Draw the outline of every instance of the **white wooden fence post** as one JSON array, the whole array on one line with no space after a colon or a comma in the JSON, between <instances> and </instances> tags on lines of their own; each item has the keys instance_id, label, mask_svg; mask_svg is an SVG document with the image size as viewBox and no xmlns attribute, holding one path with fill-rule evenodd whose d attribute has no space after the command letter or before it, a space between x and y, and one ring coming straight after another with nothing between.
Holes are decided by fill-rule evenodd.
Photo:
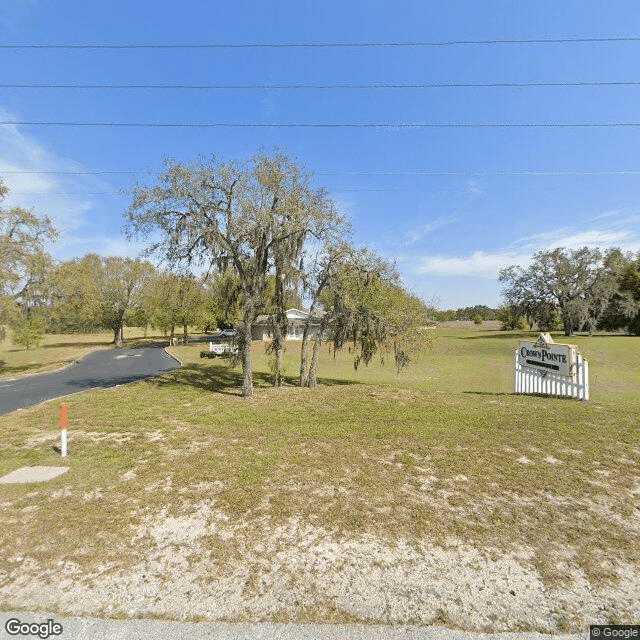
<instances>
[{"instance_id":1,"label":"white wooden fence post","mask_svg":"<svg viewBox=\"0 0 640 640\"><path fill-rule=\"evenodd\" d=\"M582 400L589 400L589 375L588 363L580 354L576 354L575 372L571 378L567 378L551 371L547 372L541 372L536 369L524 367L520 364L517 349L515 355L515 369L514 390L515 394L536 394L575 398Z\"/></svg>"}]
</instances>

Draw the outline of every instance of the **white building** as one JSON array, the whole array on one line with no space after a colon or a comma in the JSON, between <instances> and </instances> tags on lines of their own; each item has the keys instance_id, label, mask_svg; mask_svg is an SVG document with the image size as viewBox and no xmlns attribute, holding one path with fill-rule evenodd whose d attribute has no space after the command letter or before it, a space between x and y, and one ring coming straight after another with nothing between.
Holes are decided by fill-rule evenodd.
<instances>
[{"instance_id":1,"label":"white building","mask_svg":"<svg viewBox=\"0 0 640 640\"><path fill-rule=\"evenodd\" d=\"M293 308L286 311L286 315L288 322L287 340L301 340L305 324L309 315L309 312ZM260 314L252 324L252 340L271 340L272 337L268 326L269 316ZM324 312L314 312L309 329L309 335L310 339L315 339L320 329L321 321Z\"/></svg>"}]
</instances>

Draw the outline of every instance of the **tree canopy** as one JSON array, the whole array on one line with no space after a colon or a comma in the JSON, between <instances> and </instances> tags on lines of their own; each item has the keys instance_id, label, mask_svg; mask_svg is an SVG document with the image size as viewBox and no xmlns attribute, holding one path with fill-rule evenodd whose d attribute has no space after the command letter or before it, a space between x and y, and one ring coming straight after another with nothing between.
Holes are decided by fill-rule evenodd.
<instances>
[{"instance_id":1,"label":"tree canopy","mask_svg":"<svg viewBox=\"0 0 640 640\"><path fill-rule=\"evenodd\" d=\"M507 284L504 294L508 304L517 310L516 315L537 319L537 314L543 312L547 313L550 306L559 310L564 327L565 335L569 336L591 318L590 314L600 298L607 275L602 263L603 256L600 250L585 247L575 250L559 248L550 251L541 251L534 254L531 265L526 269L515 264L500 271L499 280Z\"/></svg>"},{"instance_id":2,"label":"tree canopy","mask_svg":"<svg viewBox=\"0 0 640 640\"><path fill-rule=\"evenodd\" d=\"M213 157L206 159L202 158L188 166L169 159L155 186L149 187L138 185L133 189L133 199L128 212L128 223L125 229L129 237L157 237L148 248L148 254L157 253L170 264L224 272L230 268L237 274L242 292L242 329L239 338L244 376L242 393L246 396L252 395L251 325L258 305L264 296L268 275L275 271L285 275L293 267L307 237L340 220L333 203L324 189L313 189L310 176L289 158L278 152L271 156L261 151L245 162L222 162Z\"/></svg>"},{"instance_id":3,"label":"tree canopy","mask_svg":"<svg viewBox=\"0 0 640 640\"><path fill-rule=\"evenodd\" d=\"M121 343L123 326L132 314L142 309L145 294L155 270L151 263L116 256L102 257L95 254L88 254L81 258L65 262L59 265L51 277L52 289L49 306L47 310L50 321L60 331L81 331L94 330L98 327L108 328L114 332L114 343Z\"/></svg>"},{"instance_id":4,"label":"tree canopy","mask_svg":"<svg viewBox=\"0 0 640 640\"><path fill-rule=\"evenodd\" d=\"M39 217L32 212L19 207L7 209L0 206L0 316L8 317L16 313L15 305L19 304L26 309L42 292L42 287L53 262L44 247L45 242L56 240L58 233L48 216ZM0 181L0 203L6 196L9 189Z\"/></svg>"},{"instance_id":5,"label":"tree canopy","mask_svg":"<svg viewBox=\"0 0 640 640\"><path fill-rule=\"evenodd\" d=\"M519 317L526 318L531 326L535 323L542 329L553 329L559 318L567 336L573 335L574 331L582 329L591 331L595 328L620 328L621 317L629 324L634 307L633 297L625 286L625 274L633 270L630 257L616 247L603 252L599 249L584 247L576 250L557 248L551 251L542 251L535 253L528 269L515 264L500 271L499 280L507 285L503 292L509 310L505 312L516 322Z\"/></svg>"}]
</instances>

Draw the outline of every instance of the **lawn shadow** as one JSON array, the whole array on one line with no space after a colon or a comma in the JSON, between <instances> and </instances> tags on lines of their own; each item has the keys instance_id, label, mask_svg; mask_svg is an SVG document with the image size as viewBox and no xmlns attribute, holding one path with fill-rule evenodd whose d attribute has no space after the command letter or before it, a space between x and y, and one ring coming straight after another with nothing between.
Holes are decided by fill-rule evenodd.
<instances>
[{"instance_id":1,"label":"lawn shadow","mask_svg":"<svg viewBox=\"0 0 640 640\"><path fill-rule=\"evenodd\" d=\"M540 332L535 331L533 332L500 332L490 335L472 335L450 336L463 340L495 339L504 340L512 340L516 339L521 340L527 340L531 339L536 340Z\"/></svg>"},{"instance_id":2,"label":"lawn shadow","mask_svg":"<svg viewBox=\"0 0 640 640\"><path fill-rule=\"evenodd\" d=\"M463 394L498 397L496 396L506 396L513 397L520 396L524 397L547 398L555 400L576 402L576 398L544 393L525 393L505 392L472 391L463 391Z\"/></svg>"},{"instance_id":3,"label":"lawn shadow","mask_svg":"<svg viewBox=\"0 0 640 640\"><path fill-rule=\"evenodd\" d=\"M636 336L628 333L609 333L607 334L594 334L590 336L587 334L575 334L575 336L569 336L572 337L589 337L593 339L606 338L604 339L611 338L639 338L640 336Z\"/></svg>"},{"instance_id":4,"label":"lawn shadow","mask_svg":"<svg viewBox=\"0 0 640 640\"><path fill-rule=\"evenodd\" d=\"M477 395L488 396L514 396L518 394L511 392L499 392L477 391L463 391L463 394Z\"/></svg>"},{"instance_id":5,"label":"lawn shadow","mask_svg":"<svg viewBox=\"0 0 640 640\"><path fill-rule=\"evenodd\" d=\"M163 388L180 387L186 385L209 392L218 393L235 396L241 396L243 380L243 374L241 368L233 368L226 363L209 362L205 363L193 363L184 365L178 369L154 379L152 383ZM259 389L273 387L271 374L259 371L253 371L253 386ZM318 386L330 386L358 384L362 383L347 380L321 377L318 381ZM285 375L283 378L284 386L299 387L299 377Z\"/></svg>"},{"instance_id":6,"label":"lawn shadow","mask_svg":"<svg viewBox=\"0 0 640 640\"><path fill-rule=\"evenodd\" d=\"M0 361L0 376L19 374L24 372L33 370L33 364L27 364L8 366L4 366L7 364L3 361Z\"/></svg>"},{"instance_id":7,"label":"lawn shadow","mask_svg":"<svg viewBox=\"0 0 640 640\"><path fill-rule=\"evenodd\" d=\"M93 347L98 346L107 347L113 344L113 343L100 340L101 341L89 342L60 342L42 345L38 348L45 349L63 348L84 347Z\"/></svg>"},{"instance_id":8,"label":"lawn shadow","mask_svg":"<svg viewBox=\"0 0 640 640\"><path fill-rule=\"evenodd\" d=\"M512 332L500 332L490 335L469 335L451 336L449 337L464 340L493 339L501 339L536 340L541 332L536 330L534 331ZM630 338L639 337L628 334L618 333L602 333L592 334L580 332L567 337L561 332L551 332L551 335L555 342L562 343L570 342L574 339L580 339L587 338L591 339L604 338L621 338L626 337Z\"/></svg>"}]
</instances>

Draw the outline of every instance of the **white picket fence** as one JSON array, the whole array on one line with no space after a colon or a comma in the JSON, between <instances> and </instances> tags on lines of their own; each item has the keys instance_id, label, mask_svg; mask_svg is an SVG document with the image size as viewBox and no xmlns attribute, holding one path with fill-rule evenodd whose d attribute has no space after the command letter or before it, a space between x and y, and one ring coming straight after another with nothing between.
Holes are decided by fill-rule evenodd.
<instances>
[{"instance_id":1,"label":"white picket fence","mask_svg":"<svg viewBox=\"0 0 640 640\"><path fill-rule=\"evenodd\" d=\"M521 366L518 360L518 350L515 354L515 394L529 394L548 395L568 397L589 401L588 363L580 354L576 354L576 368L575 375L571 377L565 377L554 373Z\"/></svg>"}]
</instances>

